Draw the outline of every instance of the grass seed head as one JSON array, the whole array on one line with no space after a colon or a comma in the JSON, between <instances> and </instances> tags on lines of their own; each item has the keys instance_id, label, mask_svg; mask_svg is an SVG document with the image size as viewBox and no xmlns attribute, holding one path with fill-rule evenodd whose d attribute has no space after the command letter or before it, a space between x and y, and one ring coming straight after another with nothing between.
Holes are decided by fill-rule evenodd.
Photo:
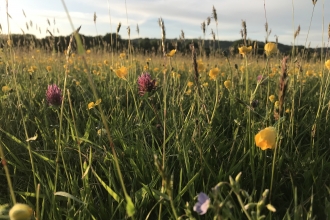
<instances>
[{"instance_id":1,"label":"grass seed head","mask_svg":"<svg viewBox=\"0 0 330 220\"><path fill-rule=\"evenodd\" d=\"M294 38L295 40L298 35L299 35L300 31L300 24L294 34Z\"/></svg>"},{"instance_id":2,"label":"grass seed head","mask_svg":"<svg viewBox=\"0 0 330 220\"><path fill-rule=\"evenodd\" d=\"M210 25L211 19L210 17L207 17L206 22L208 27Z\"/></svg>"},{"instance_id":3,"label":"grass seed head","mask_svg":"<svg viewBox=\"0 0 330 220\"><path fill-rule=\"evenodd\" d=\"M218 19L216 10L214 6L213 6L212 10L212 14L214 21L215 19L216 25L218 23Z\"/></svg>"},{"instance_id":4,"label":"grass seed head","mask_svg":"<svg viewBox=\"0 0 330 220\"><path fill-rule=\"evenodd\" d=\"M206 29L206 25L205 21L201 23L201 28L203 32L204 36L205 35Z\"/></svg>"},{"instance_id":5,"label":"grass seed head","mask_svg":"<svg viewBox=\"0 0 330 220\"><path fill-rule=\"evenodd\" d=\"M121 23L120 21L117 27L117 35L119 32L121 27Z\"/></svg>"}]
</instances>

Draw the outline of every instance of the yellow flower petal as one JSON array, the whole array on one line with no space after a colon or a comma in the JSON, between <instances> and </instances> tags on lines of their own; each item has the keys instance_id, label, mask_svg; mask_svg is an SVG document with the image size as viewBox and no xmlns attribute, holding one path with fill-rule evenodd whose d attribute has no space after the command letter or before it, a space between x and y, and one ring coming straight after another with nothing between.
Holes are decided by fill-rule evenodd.
<instances>
[{"instance_id":1,"label":"yellow flower petal","mask_svg":"<svg viewBox=\"0 0 330 220\"><path fill-rule=\"evenodd\" d=\"M277 134L276 129L273 127L268 127L260 131L255 136L255 140L256 146L261 148L261 150L272 149L274 149L276 144L276 140Z\"/></svg>"},{"instance_id":2,"label":"yellow flower petal","mask_svg":"<svg viewBox=\"0 0 330 220\"><path fill-rule=\"evenodd\" d=\"M193 90L189 89L185 92L186 95L190 95L192 91Z\"/></svg>"},{"instance_id":3,"label":"yellow flower petal","mask_svg":"<svg viewBox=\"0 0 330 220\"><path fill-rule=\"evenodd\" d=\"M126 53L120 53L119 57L122 59L126 57Z\"/></svg>"},{"instance_id":4,"label":"yellow flower petal","mask_svg":"<svg viewBox=\"0 0 330 220\"><path fill-rule=\"evenodd\" d=\"M327 60L325 63L326 68L329 70L330 70L330 60Z\"/></svg>"},{"instance_id":5,"label":"yellow flower petal","mask_svg":"<svg viewBox=\"0 0 330 220\"><path fill-rule=\"evenodd\" d=\"M98 99L95 103L95 105L99 105L100 104L102 100L100 99Z\"/></svg>"},{"instance_id":6,"label":"yellow flower petal","mask_svg":"<svg viewBox=\"0 0 330 220\"><path fill-rule=\"evenodd\" d=\"M270 94L269 99L273 104L275 101L275 97L276 99L275 95L271 95Z\"/></svg>"},{"instance_id":7,"label":"yellow flower petal","mask_svg":"<svg viewBox=\"0 0 330 220\"><path fill-rule=\"evenodd\" d=\"M231 85L232 85L230 80L227 80L224 82L224 86L228 89L232 88L231 87Z\"/></svg>"},{"instance_id":8,"label":"yellow flower petal","mask_svg":"<svg viewBox=\"0 0 330 220\"><path fill-rule=\"evenodd\" d=\"M217 77L219 73L219 69L216 67L217 68L212 68L209 73L209 75L210 79L215 80L216 80Z\"/></svg>"},{"instance_id":9,"label":"yellow flower petal","mask_svg":"<svg viewBox=\"0 0 330 220\"><path fill-rule=\"evenodd\" d=\"M3 92L5 93L10 91L11 90L10 87L6 86L3 86L2 89Z\"/></svg>"},{"instance_id":10,"label":"yellow flower petal","mask_svg":"<svg viewBox=\"0 0 330 220\"><path fill-rule=\"evenodd\" d=\"M277 51L277 45L274 43L270 43L272 42L268 43L264 46L264 49L267 56L271 55L272 53L276 53Z\"/></svg>"},{"instance_id":11,"label":"yellow flower petal","mask_svg":"<svg viewBox=\"0 0 330 220\"><path fill-rule=\"evenodd\" d=\"M201 85L206 88L207 86L208 88L208 82L206 82Z\"/></svg>"},{"instance_id":12,"label":"yellow flower petal","mask_svg":"<svg viewBox=\"0 0 330 220\"><path fill-rule=\"evenodd\" d=\"M53 69L52 68L51 66L47 66L46 68L47 72L49 72Z\"/></svg>"},{"instance_id":13,"label":"yellow flower petal","mask_svg":"<svg viewBox=\"0 0 330 220\"><path fill-rule=\"evenodd\" d=\"M123 66L121 67L115 71L115 72L118 77L122 79L126 79L126 78L128 71L126 67Z\"/></svg>"},{"instance_id":14,"label":"yellow flower petal","mask_svg":"<svg viewBox=\"0 0 330 220\"><path fill-rule=\"evenodd\" d=\"M203 61L201 59L197 61L198 67L198 72L202 72L206 69L205 68Z\"/></svg>"},{"instance_id":15,"label":"yellow flower petal","mask_svg":"<svg viewBox=\"0 0 330 220\"><path fill-rule=\"evenodd\" d=\"M90 102L88 105L88 109L91 109L95 107L96 106L94 102Z\"/></svg>"},{"instance_id":16,"label":"yellow flower petal","mask_svg":"<svg viewBox=\"0 0 330 220\"><path fill-rule=\"evenodd\" d=\"M172 50L168 53L165 55L168 57L173 57L176 52L176 49Z\"/></svg>"},{"instance_id":17,"label":"yellow flower petal","mask_svg":"<svg viewBox=\"0 0 330 220\"><path fill-rule=\"evenodd\" d=\"M252 46L246 47L247 46L243 46L238 48L239 52L239 54L245 55L250 52L252 51Z\"/></svg>"}]
</instances>

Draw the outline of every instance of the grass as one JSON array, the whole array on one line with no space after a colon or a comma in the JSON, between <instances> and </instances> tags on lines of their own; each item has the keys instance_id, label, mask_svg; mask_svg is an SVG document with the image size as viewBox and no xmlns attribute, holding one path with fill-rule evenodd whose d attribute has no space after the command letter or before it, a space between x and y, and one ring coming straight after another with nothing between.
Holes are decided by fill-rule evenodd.
<instances>
[{"instance_id":1,"label":"grass","mask_svg":"<svg viewBox=\"0 0 330 220\"><path fill-rule=\"evenodd\" d=\"M26 203L33 208L35 219L203 219L193 210L198 193L203 192L210 197L210 207L205 215L205 219L261 219L263 215L268 219L326 219L329 215L330 152L328 148L329 142L329 71L321 60L328 60L324 55L315 60L296 54L288 64L287 90L283 99L284 115L274 116L277 107L268 97L273 94L278 101L282 54L275 54L268 57L247 53L244 58L237 54L224 56L215 53L209 57L197 57L198 79L190 55L182 55L179 50L173 57L145 56L133 51L127 56L121 56L117 48L110 54L99 48L87 48L90 52L73 52L70 56L42 48L23 49L4 43L0 67L2 76L0 132L1 159L4 169L0 174L0 204ZM277 131L276 149L263 151L255 145L254 137L261 129L273 125ZM149 72L157 84L157 89L141 97L138 92L137 78L143 72ZM49 106L45 95L48 84L56 84L62 89L63 103L60 107ZM125 80L114 73L121 65L129 69ZM219 73L214 81L207 76L213 67L218 67ZM0 207L0 219L8 219L6 207ZM101 103L89 110L87 105L101 98ZM261 73L266 79L265 83L258 83L256 79ZM225 86L225 80L230 80L231 86Z\"/></svg>"}]
</instances>

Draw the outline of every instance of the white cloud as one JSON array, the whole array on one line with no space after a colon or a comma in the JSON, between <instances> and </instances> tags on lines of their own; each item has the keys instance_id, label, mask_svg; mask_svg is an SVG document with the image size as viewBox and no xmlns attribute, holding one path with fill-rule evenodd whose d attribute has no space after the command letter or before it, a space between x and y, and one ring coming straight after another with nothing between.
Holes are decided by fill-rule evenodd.
<instances>
[{"instance_id":1,"label":"white cloud","mask_svg":"<svg viewBox=\"0 0 330 220\"><path fill-rule=\"evenodd\" d=\"M66 4L75 27L82 25L81 33L88 35L97 35L93 20L94 11L97 15L96 26L98 34L104 34L111 31L115 32L118 22L122 22L121 37L128 38L126 28L130 25L132 38L137 37L136 24L140 26L140 37L160 38L160 31L157 21L160 17L164 18L168 38L178 37L182 29L185 33L187 38L194 38L203 37L200 25L208 16L212 16L212 7L217 8L219 40L235 40L240 38L241 20L246 20L249 38L263 41L266 35L264 26L266 21L264 7L265 1L267 20L272 33L269 39L275 41L275 33L281 42L289 44L293 41L293 33L300 23L301 31L298 42L304 44L306 40L313 7L312 1L296 2L292 5L292 1L284 0L271 1L251 0L223 0L219 1L205 0L126 0L126 9L124 0L67 0ZM59 28L60 34L69 35L72 30L68 18L60 1L28 0L17 0L13 6L9 1L9 12L12 17L10 21L12 33L21 33L20 28L39 37L44 36L48 27L50 30ZM322 10L330 7L330 2L325 2L319 1L316 5L307 42L314 46L321 44L322 36L322 24L324 19L325 32L330 21L330 14ZM3 33L7 33L5 4L3 0L0 4L0 22L3 28ZM216 26L213 18L205 38L211 38L210 32L211 28L216 32ZM28 31L25 26L31 19L35 26ZM56 19L56 25L48 26L47 18L51 20ZM35 28L36 23L42 29L42 36ZM27 18L23 16L22 9L24 8ZM108 3L110 7L111 25L110 21ZM325 41L327 41L327 37L325 33Z\"/></svg>"}]
</instances>

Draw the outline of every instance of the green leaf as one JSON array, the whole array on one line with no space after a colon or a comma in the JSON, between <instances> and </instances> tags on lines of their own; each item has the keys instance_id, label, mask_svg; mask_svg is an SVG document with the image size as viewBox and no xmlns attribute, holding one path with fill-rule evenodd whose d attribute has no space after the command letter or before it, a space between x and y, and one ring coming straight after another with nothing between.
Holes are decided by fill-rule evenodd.
<instances>
[{"instance_id":1,"label":"green leaf","mask_svg":"<svg viewBox=\"0 0 330 220\"><path fill-rule=\"evenodd\" d=\"M135 212L135 208L133 203L130 197L128 196L126 196L126 203L127 201L126 208L126 213L127 213L129 217L132 217L133 216Z\"/></svg>"},{"instance_id":2,"label":"green leaf","mask_svg":"<svg viewBox=\"0 0 330 220\"><path fill-rule=\"evenodd\" d=\"M107 185L106 184L97 174L92 168L92 171L95 176L99 181L101 184L114 199L118 202L121 202L119 201L123 199L117 194Z\"/></svg>"},{"instance_id":3,"label":"green leaf","mask_svg":"<svg viewBox=\"0 0 330 220\"><path fill-rule=\"evenodd\" d=\"M85 203L79 199L68 193L67 192L59 191L60 192L55 192L54 195L66 197L73 200L83 204L87 204Z\"/></svg>"}]
</instances>

